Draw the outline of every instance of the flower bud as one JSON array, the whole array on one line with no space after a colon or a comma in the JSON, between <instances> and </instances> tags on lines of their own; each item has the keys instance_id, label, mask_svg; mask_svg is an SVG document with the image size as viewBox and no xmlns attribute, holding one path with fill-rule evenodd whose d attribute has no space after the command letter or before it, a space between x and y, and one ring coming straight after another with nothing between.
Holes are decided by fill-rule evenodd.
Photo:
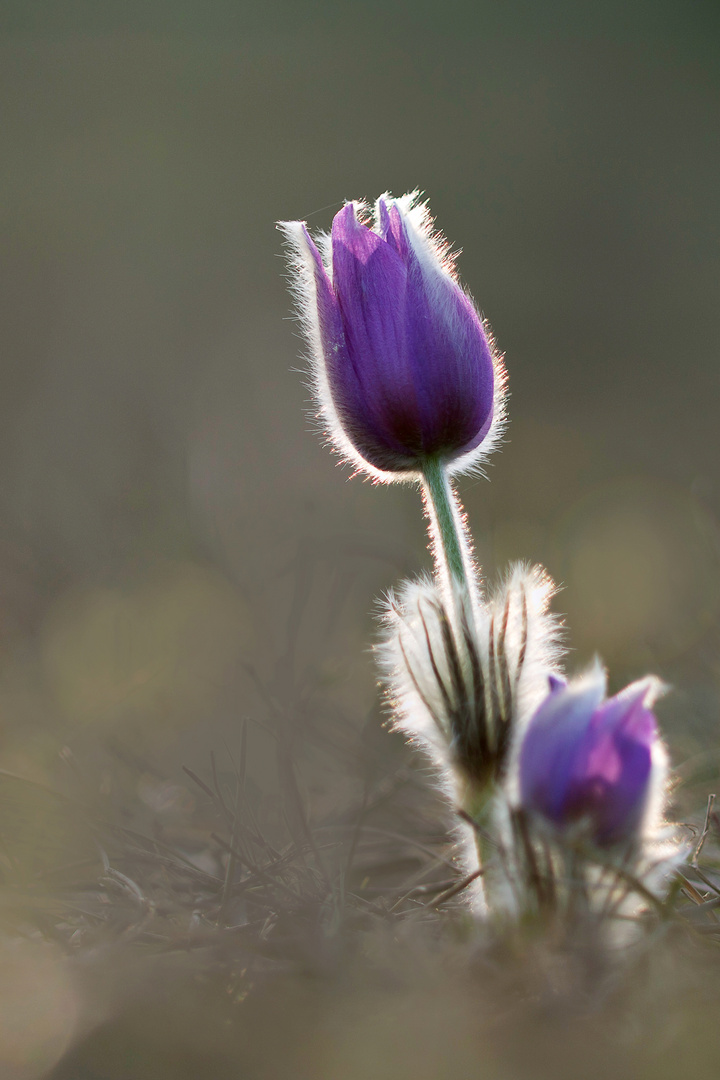
<instances>
[{"instance_id":1,"label":"flower bud","mask_svg":"<svg viewBox=\"0 0 720 1080\"><path fill-rule=\"evenodd\" d=\"M433 233L430 214L414 193L395 200L385 195L378 200L371 227L364 204L348 202L333 220L331 235L319 237L320 251L302 222L280 223L294 253L295 291L311 354L315 387L322 417L332 441L344 456L378 479L391 479L398 474L418 474L428 459L439 460L453 471L476 464L496 443L503 417L504 370L489 333L470 298L459 285L445 241Z\"/></svg>"},{"instance_id":2,"label":"flower bud","mask_svg":"<svg viewBox=\"0 0 720 1080\"><path fill-rule=\"evenodd\" d=\"M636 682L614 697L605 700L606 676L598 666L588 674L565 685L557 682L529 722L519 753L519 779L520 801L528 815L537 814L561 830L574 826L586 829L588 838L599 847L607 847L639 838L652 807L652 793L662 789L666 773L666 757L651 707L661 687L652 675Z\"/></svg>"}]
</instances>

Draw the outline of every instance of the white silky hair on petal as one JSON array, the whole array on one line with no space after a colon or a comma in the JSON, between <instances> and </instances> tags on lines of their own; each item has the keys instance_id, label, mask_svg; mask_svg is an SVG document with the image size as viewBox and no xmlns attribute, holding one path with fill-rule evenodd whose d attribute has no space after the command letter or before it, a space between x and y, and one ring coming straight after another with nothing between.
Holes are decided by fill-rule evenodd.
<instances>
[{"instance_id":1,"label":"white silky hair on petal","mask_svg":"<svg viewBox=\"0 0 720 1080\"><path fill-rule=\"evenodd\" d=\"M670 779L670 762L668 750L663 740L658 736L652 746L651 771L643 814L637 833L634 853L628 861L628 870L657 899L664 898L679 867L691 857L693 845L689 839L682 837L677 826L668 823L667 818ZM667 692L667 686L653 675L627 687L628 691L645 684L646 694L642 704L651 709L658 697ZM644 896L632 891L618 908L618 913L628 917L635 916L649 904ZM618 938L622 943L622 931L619 927Z\"/></svg>"},{"instance_id":2,"label":"white silky hair on petal","mask_svg":"<svg viewBox=\"0 0 720 1080\"><path fill-rule=\"evenodd\" d=\"M668 789L668 782L670 769L669 754L664 743L659 737L652 748L651 761L651 771L647 797L641 827L643 837L647 840L652 841L660 836L666 825L665 818Z\"/></svg>"},{"instance_id":3,"label":"white silky hair on petal","mask_svg":"<svg viewBox=\"0 0 720 1080\"><path fill-rule=\"evenodd\" d=\"M381 197L386 203L395 205L403 218L408 239L422 269L426 288L431 293L436 285L438 308L446 307L444 291L439 288L444 279L449 279L456 287L461 289L477 311L479 307L459 279L456 268L456 262L460 252L451 248L451 244L436 227L427 202L422 200L422 193L417 190L395 199L388 192ZM507 425L506 401L507 397L507 374L502 355L499 351L487 320L481 316L481 320L492 358L494 374L493 399L493 415L490 427L479 446L448 461L447 466L450 475L468 474L485 476L484 463L502 442ZM380 198L374 207L375 230L379 231L379 212ZM453 322L460 317L453 307L448 316ZM453 337L453 329L450 325L449 336Z\"/></svg>"},{"instance_id":4,"label":"white silky hair on petal","mask_svg":"<svg viewBox=\"0 0 720 1080\"><path fill-rule=\"evenodd\" d=\"M690 858L693 844L681 835L677 827L668 823L666 818L669 788L670 763L667 748L659 736L653 744L651 770L644 812L631 849L617 858L623 869L657 900L663 900L679 867ZM620 920L614 928L613 941L618 947L631 942L634 929L636 937L637 929L631 921L650 905L646 894L628 887L626 896L616 906L616 914ZM650 709L657 697L668 689L661 681L651 676L626 689L630 690L644 683L648 690L643 704Z\"/></svg>"},{"instance_id":5,"label":"white silky hair on petal","mask_svg":"<svg viewBox=\"0 0 720 1080\"><path fill-rule=\"evenodd\" d=\"M682 838L677 827L667 822L667 807L669 794L670 760L666 745L659 737L652 748L652 765L647 799L639 834L641 849L641 857L636 868L637 875L648 890L656 896L664 897L679 866L690 858L693 845L688 838Z\"/></svg>"},{"instance_id":6,"label":"white silky hair on petal","mask_svg":"<svg viewBox=\"0 0 720 1080\"><path fill-rule=\"evenodd\" d=\"M306 358L309 377L308 387L319 407L314 417L320 434L325 443L339 454L342 463L352 466L354 475L363 475L375 483L416 483L420 473L410 471L398 473L381 470L367 462L357 450L347 435L332 398L327 372L327 363L319 324L315 261L304 232L305 221L281 221L276 224L284 237L290 271L289 288L294 301L294 311L307 345ZM332 241L330 233L320 232L312 238L319 252L328 278L333 282ZM366 204L360 201L353 201L355 212L360 222L366 225L369 221L369 211Z\"/></svg>"},{"instance_id":7,"label":"white silky hair on petal","mask_svg":"<svg viewBox=\"0 0 720 1080\"><path fill-rule=\"evenodd\" d=\"M670 760L668 750L659 734L651 747L651 770L646 799L639 831L642 840L648 850L655 846L662 848L668 829L665 817L668 797L668 788L670 769ZM668 692L668 686L655 676L650 675L628 686L622 693L635 696L643 689L642 703L645 708L652 709L658 699Z\"/></svg>"},{"instance_id":8,"label":"white silky hair on petal","mask_svg":"<svg viewBox=\"0 0 720 1080\"><path fill-rule=\"evenodd\" d=\"M327 426L329 436L335 441L335 434L344 437L331 395L327 375L325 354L320 327L317 300L316 267L314 256L305 235L305 223L301 221L277 222L277 227L283 234L288 251L289 287L293 298L295 315L299 323L308 347L306 358L309 364L310 388L320 407L320 421Z\"/></svg>"},{"instance_id":9,"label":"white silky hair on petal","mask_svg":"<svg viewBox=\"0 0 720 1080\"><path fill-rule=\"evenodd\" d=\"M332 257L332 242L331 233L324 231L320 231L313 238L319 251L329 280L333 284L334 276L334 271Z\"/></svg>"},{"instance_id":10,"label":"white silky hair on petal","mask_svg":"<svg viewBox=\"0 0 720 1080\"><path fill-rule=\"evenodd\" d=\"M333 400L328 379L325 352L322 340L318 314L315 261L304 232L304 221L277 222L285 239L290 270L289 287L293 297L295 314L307 344L306 359L308 364L309 388L319 407L314 416L320 433L326 443L340 455L341 462L351 465L357 473L365 474L376 483L401 482L412 482L416 480L416 474L395 474L376 469L360 455L346 434ZM332 283L332 260L331 237L326 232L312 237L320 253L328 277ZM366 209L363 203L355 203L356 213L366 215Z\"/></svg>"},{"instance_id":11,"label":"white silky hair on petal","mask_svg":"<svg viewBox=\"0 0 720 1080\"><path fill-rule=\"evenodd\" d=\"M373 230L380 233L380 204L383 200L387 206L395 205L404 221L408 237L418 260L431 279L439 273L451 279L455 284L459 284L455 265L459 252L453 251L450 243L442 233L435 228L435 221L430 211L428 203L422 199L422 191L416 189L396 199L387 191L375 202Z\"/></svg>"}]
</instances>

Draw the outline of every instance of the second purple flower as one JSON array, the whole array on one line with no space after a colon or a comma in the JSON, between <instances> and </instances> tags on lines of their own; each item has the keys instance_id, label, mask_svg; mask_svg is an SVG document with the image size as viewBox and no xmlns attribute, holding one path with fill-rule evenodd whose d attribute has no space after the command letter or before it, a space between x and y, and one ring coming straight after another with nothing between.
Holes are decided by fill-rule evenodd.
<instances>
[{"instance_id":1,"label":"second purple flower","mask_svg":"<svg viewBox=\"0 0 720 1080\"><path fill-rule=\"evenodd\" d=\"M614 697L605 700L605 673L598 668L568 684L557 683L531 720L522 741L519 758L520 801L527 812L537 814L562 830L583 821L593 842L601 848L639 838L652 792L663 788L667 762L651 706L661 686L654 676L639 680Z\"/></svg>"}]
</instances>

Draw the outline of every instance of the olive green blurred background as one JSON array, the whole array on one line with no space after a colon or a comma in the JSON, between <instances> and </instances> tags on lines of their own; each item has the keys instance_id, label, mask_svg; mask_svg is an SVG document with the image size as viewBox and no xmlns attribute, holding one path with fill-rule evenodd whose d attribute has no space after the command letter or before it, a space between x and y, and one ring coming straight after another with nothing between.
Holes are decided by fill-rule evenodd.
<instances>
[{"instance_id":1,"label":"olive green blurred background","mask_svg":"<svg viewBox=\"0 0 720 1080\"><path fill-rule=\"evenodd\" d=\"M677 688L662 707L677 762L714 761L720 746L720 498L718 321L720 116L719 11L716 2L594 3L265 2L0 3L0 334L0 767L55 784L60 760L119 756L137 768L136 797L154 808L157 776L178 779L182 763L198 768L214 748L237 746L242 716L263 717L263 684L342 717L351 735L380 725L370 643L375 599L401 577L429 565L417 493L349 480L312 432L275 220L301 217L325 229L344 199L422 188L446 236L463 250L459 268L506 354L511 393L509 439L483 479L460 484L482 564L492 580L512 558L542 561L563 587L555 607L568 616L571 669L599 654L610 664L613 688L651 668ZM251 766L259 793L277 787L270 738L252 727ZM315 797L331 799L334 779L317 773Z\"/></svg>"},{"instance_id":2,"label":"olive green blurred background","mask_svg":"<svg viewBox=\"0 0 720 1080\"><path fill-rule=\"evenodd\" d=\"M718 9L714 3L574 4L88 3L6 3L0 7L2 393L0 397L0 760L34 762L89 728L142 730L156 755L190 738L195 751L232 730L248 689L241 660L266 670L283 654L298 561L315 569L301 635L302 659L366 712L376 692L367 655L373 600L403 573L428 564L416 493L348 481L312 433L286 285L275 219L300 217L325 228L343 199L423 188L447 237L464 250L459 267L506 353L511 392L509 440L484 480L461 483L480 558L491 577L513 558L541 560L564 587L556 606L568 615L576 665L600 652L619 682L652 666L679 685L690 724L716 731L718 692L717 622L720 597L717 311L718 263Z\"/></svg>"}]
</instances>

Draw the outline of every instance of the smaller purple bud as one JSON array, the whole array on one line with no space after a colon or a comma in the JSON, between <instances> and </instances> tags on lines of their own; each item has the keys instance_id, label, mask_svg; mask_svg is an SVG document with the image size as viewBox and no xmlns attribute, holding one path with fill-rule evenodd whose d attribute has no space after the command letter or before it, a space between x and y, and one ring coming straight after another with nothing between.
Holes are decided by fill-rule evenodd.
<instances>
[{"instance_id":1,"label":"smaller purple bud","mask_svg":"<svg viewBox=\"0 0 720 1080\"><path fill-rule=\"evenodd\" d=\"M438 461L454 472L474 465L495 443L503 421L504 370L489 333L472 301L458 282L445 241L434 232L428 210L413 193L396 200L386 195L379 199L371 222L364 204L349 202L335 215L330 235L312 239L303 222L280 223L294 254L294 287L311 354L316 395L322 418L334 445L347 457L379 480L421 473L429 460Z\"/></svg>"},{"instance_id":2,"label":"smaller purple bud","mask_svg":"<svg viewBox=\"0 0 720 1080\"><path fill-rule=\"evenodd\" d=\"M528 724L519 752L520 803L528 814L537 814L561 829L584 823L590 839L602 848L639 838L654 791L664 779L666 767L665 753L651 706L662 686L652 675L634 683L614 697L605 700L606 677L598 667L586 675L567 684L555 684Z\"/></svg>"}]
</instances>

